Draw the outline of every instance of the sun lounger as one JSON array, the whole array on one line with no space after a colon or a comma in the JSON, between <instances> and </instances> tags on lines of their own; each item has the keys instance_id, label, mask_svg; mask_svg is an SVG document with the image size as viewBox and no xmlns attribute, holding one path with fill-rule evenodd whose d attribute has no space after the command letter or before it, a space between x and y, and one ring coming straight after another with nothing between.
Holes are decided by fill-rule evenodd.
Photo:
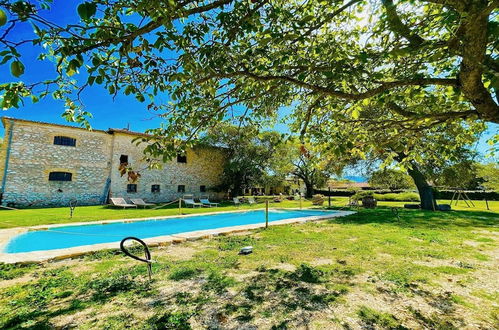
<instances>
[{"instance_id":1,"label":"sun lounger","mask_svg":"<svg viewBox=\"0 0 499 330\"><path fill-rule=\"evenodd\" d=\"M349 200L349 201L346 206L349 207L359 207L360 205L359 206L359 201L356 199L354 199L350 197Z\"/></svg>"},{"instance_id":2,"label":"sun lounger","mask_svg":"<svg viewBox=\"0 0 499 330\"><path fill-rule=\"evenodd\" d=\"M187 206L192 206L193 208L197 206L198 207L200 207L205 206L201 203L195 202L193 196L191 195L184 195L183 201L186 205Z\"/></svg>"},{"instance_id":3,"label":"sun lounger","mask_svg":"<svg viewBox=\"0 0 499 330\"><path fill-rule=\"evenodd\" d=\"M133 207L137 208L137 205L127 203L124 198L110 198L111 204L113 206L126 208L129 207Z\"/></svg>"},{"instance_id":4,"label":"sun lounger","mask_svg":"<svg viewBox=\"0 0 499 330\"><path fill-rule=\"evenodd\" d=\"M248 199L247 199L249 204L251 205L255 204L256 205L257 203L254 197L248 197Z\"/></svg>"},{"instance_id":5,"label":"sun lounger","mask_svg":"<svg viewBox=\"0 0 499 330\"><path fill-rule=\"evenodd\" d=\"M241 202L238 197L234 197L233 200L233 201L235 205L236 206L240 206L241 204Z\"/></svg>"},{"instance_id":6,"label":"sun lounger","mask_svg":"<svg viewBox=\"0 0 499 330\"><path fill-rule=\"evenodd\" d=\"M154 206L155 204L146 202L142 199L130 199L131 202L135 205L144 207L144 208L148 206Z\"/></svg>"},{"instance_id":7,"label":"sun lounger","mask_svg":"<svg viewBox=\"0 0 499 330\"><path fill-rule=\"evenodd\" d=\"M211 207L213 206L218 207L219 203L216 203L210 202L208 198L200 198L200 201L204 206Z\"/></svg>"}]
</instances>

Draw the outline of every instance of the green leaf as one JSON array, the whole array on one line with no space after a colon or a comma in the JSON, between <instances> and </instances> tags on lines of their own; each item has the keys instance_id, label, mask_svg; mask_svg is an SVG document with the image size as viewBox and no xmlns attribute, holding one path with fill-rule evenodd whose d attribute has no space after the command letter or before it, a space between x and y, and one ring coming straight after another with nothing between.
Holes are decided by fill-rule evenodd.
<instances>
[{"instance_id":1,"label":"green leaf","mask_svg":"<svg viewBox=\"0 0 499 330\"><path fill-rule=\"evenodd\" d=\"M136 99L140 102L144 102L145 101L145 97L141 94L137 94L139 95L136 95Z\"/></svg>"},{"instance_id":2,"label":"green leaf","mask_svg":"<svg viewBox=\"0 0 499 330\"><path fill-rule=\"evenodd\" d=\"M88 20L93 16L94 16L96 12L97 7L96 3L86 2L81 4L77 7L77 10L79 15L82 20Z\"/></svg>"},{"instance_id":3,"label":"green leaf","mask_svg":"<svg viewBox=\"0 0 499 330\"><path fill-rule=\"evenodd\" d=\"M16 77L20 77L24 72L25 68L23 64L19 61L18 62L17 60L12 62L10 67L11 71L11 74Z\"/></svg>"},{"instance_id":4,"label":"green leaf","mask_svg":"<svg viewBox=\"0 0 499 330\"><path fill-rule=\"evenodd\" d=\"M352 116L354 119L358 119L360 115L359 110L358 108L353 108L352 113L351 111Z\"/></svg>"},{"instance_id":5,"label":"green leaf","mask_svg":"<svg viewBox=\"0 0 499 330\"><path fill-rule=\"evenodd\" d=\"M2 60L1 62L0 60L0 65L1 65L5 63L10 60L13 56L12 55L9 55L5 56Z\"/></svg>"},{"instance_id":6,"label":"green leaf","mask_svg":"<svg viewBox=\"0 0 499 330\"><path fill-rule=\"evenodd\" d=\"M8 20L7 21L7 17L6 12L1 9L0 10L0 27L6 24Z\"/></svg>"}]
</instances>

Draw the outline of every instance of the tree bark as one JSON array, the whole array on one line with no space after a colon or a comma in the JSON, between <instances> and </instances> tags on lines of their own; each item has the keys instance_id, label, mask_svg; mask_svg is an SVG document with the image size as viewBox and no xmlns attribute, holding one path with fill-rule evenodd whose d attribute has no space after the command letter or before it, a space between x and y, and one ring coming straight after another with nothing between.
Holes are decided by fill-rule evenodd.
<instances>
[{"instance_id":1,"label":"tree bark","mask_svg":"<svg viewBox=\"0 0 499 330\"><path fill-rule=\"evenodd\" d=\"M305 196L307 198L311 198L313 195L314 188L312 183L304 180L304 183L306 187L306 191Z\"/></svg>"},{"instance_id":2,"label":"tree bark","mask_svg":"<svg viewBox=\"0 0 499 330\"><path fill-rule=\"evenodd\" d=\"M464 31L462 43L462 60L460 66L459 79L462 91L465 96L473 105L483 120L492 122L499 123L499 108L489 91L483 85L482 78L485 65L486 53L488 37L488 29L489 19L488 14L483 14L487 6L487 1L474 1L469 7L467 15L464 19Z\"/></svg>"},{"instance_id":3,"label":"tree bark","mask_svg":"<svg viewBox=\"0 0 499 330\"><path fill-rule=\"evenodd\" d=\"M418 166L415 162L411 162L412 167L408 169L408 173L412 178L418 190L421 202L421 209L428 210L432 211L437 210L437 203L434 197L433 193L433 189L428 183L426 178L423 173L419 170Z\"/></svg>"}]
</instances>

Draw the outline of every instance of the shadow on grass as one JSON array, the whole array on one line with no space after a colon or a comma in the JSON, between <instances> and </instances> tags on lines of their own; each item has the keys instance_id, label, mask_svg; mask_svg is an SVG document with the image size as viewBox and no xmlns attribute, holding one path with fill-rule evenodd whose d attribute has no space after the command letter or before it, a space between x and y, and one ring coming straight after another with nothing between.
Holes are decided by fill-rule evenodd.
<instances>
[{"instance_id":1,"label":"shadow on grass","mask_svg":"<svg viewBox=\"0 0 499 330\"><path fill-rule=\"evenodd\" d=\"M429 211L397 208L397 211L393 211L391 207L381 206L374 209L358 209L356 214L329 220L333 223L352 224L367 224L374 223L399 225L405 227L431 228L446 227L491 227L499 225L499 214L485 211L473 211L469 210L463 211L435 212ZM395 213L398 212L399 219Z\"/></svg>"},{"instance_id":2,"label":"shadow on grass","mask_svg":"<svg viewBox=\"0 0 499 330\"><path fill-rule=\"evenodd\" d=\"M64 266L56 269L42 270L32 275L39 280L10 288L2 293L3 298L8 298L11 307L8 313L0 316L0 328L5 329L53 329L52 319L58 316L73 314L90 306L104 305L115 297L121 294L132 294L136 296L147 296L150 292L150 282L145 278L137 276L141 271L140 267L132 267L89 280L78 278ZM51 306L57 306L56 310Z\"/></svg>"},{"instance_id":3,"label":"shadow on grass","mask_svg":"<svg viewBox=\"0 0 499 330\"><path fill-rule=\"evenodd\" d=\"M293 272L277 269L269 269L262 267L258 268L258 273L245 281L245 286L241 289L240 293L232 298L229 303L225 304L221 313L227 317L231 317L242 325L252 321L260 315L267 317L274 315L286 315L291 318L283 322L295 323L299 320L293 318L295 312L302 311L309 312L323 310L347 292L346 290L330 290L312 285L326 281L327 274L320 270L308 265L303 264ZM276 329L285 328L282 324L272 327Z\"/></svg>"},{"instance_id":4,"label":"shadow on grass","mask_svg":"<svg viewBox=\"0 0 499 330\"><path fill-rule=\"evenodd\" d=\"M50 322L51 319L57 316L76 313L74 312L80 311L86 308L86 304L81 301L76 299L77 300L72 301L70 305L65 308L54 311L50 311L44 308L45 307L35 309L31 308L21 308L15 311L17 312L9 318L4 319L0 326L4 329L34 329L39 330L50 329L54 329L54 327Z\"/></svg>"}]
</instances>

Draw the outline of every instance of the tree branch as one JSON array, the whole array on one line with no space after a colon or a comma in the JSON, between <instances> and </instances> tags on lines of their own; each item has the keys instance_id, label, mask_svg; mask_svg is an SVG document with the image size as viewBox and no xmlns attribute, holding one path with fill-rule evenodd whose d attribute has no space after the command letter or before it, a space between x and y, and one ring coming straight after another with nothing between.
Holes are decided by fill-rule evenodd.
<instances>
[{"instance_id":1,"label":"tree branch","mask_svg":"<svg viewBox=\"0 0 499 330\"><path fill-rule=\"evenodd\" d=\"M436 113L432 114L421 114L405 110L394 102L388 102L386 106L395 113L400 115L406 118L415 120L420 119L433 119L443 121L451 119L467 118L471 116L478 116L478 112L476 110L460 111Z\"/></svg>"},{"instance_id":2,"label":"tree branch","mask_svg":"<svg viewBox=\"0 0 499 330\"><path fill-rule=\"evenodd\" d=\"M242 70L229 73L215 73L198 81L198 83L202 83L214 77L221 78L231 78L244 76L259 81L275 81L273 80L288 82L300 87L311 90L324 95L336 97L348 100L360 100L372 97L381 93L397 87L414 86L439 85L459 87L457 79L449 78L423 78L411 79L388 82L377 82L381 85L379 86L360 93L348 93L321 86L308 83L286 75L258 75L247 70Z\"/></svg>"},{"instance_id":3,"label":"tree branch","mask_svg":"<svg viewBox=\"0 0 499 330\"><path fill-rule=\"evenodd\" d=\"M179 18L201 13L220 7L222 7L234 1L235 0L218 0L203 6L192 8L187 10L183 10L179 7L179 13L172 16L155 21L151 21L144 26L132 32L127 35L117 38L111 38L95 44L80 48L75 48L72 54L83 53L100 47L104 47L108 46L112 44L123 43L130 43L139 36L146 34L162 26L167 21L172 21Z\"/></svg>"},{"instance_id":4,"label":"tree branch","mask_svg":"<svg viewBox=\"0 0 499 330\"><path fill-rule=\"evenodd\" d=\"M402 36L410 42L414 46L418 46L424 42L425 40L416 34L411 31L401 20L396 10L396 7L392 0L382 0L383 5L385 9L387 16L389 25L392 31Z\"/></svg>"}]
</instances>

